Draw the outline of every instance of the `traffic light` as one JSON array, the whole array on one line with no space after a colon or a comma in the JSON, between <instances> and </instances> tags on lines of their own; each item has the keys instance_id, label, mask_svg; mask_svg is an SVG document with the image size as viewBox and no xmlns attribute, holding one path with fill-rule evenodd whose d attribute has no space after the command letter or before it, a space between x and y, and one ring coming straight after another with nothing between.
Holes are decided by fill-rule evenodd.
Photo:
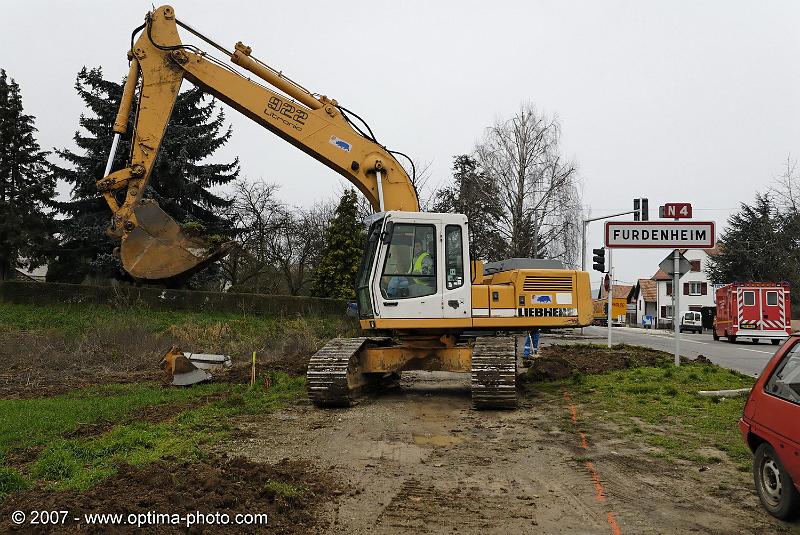
<instances>
[{"instance_id":1,"label":"traffic light","mask_svg":"<svg viewBox=\"0 0 800 535\"><path fill-rule=\"evenodd\" d=\"M633 200L634 206L634 221L649 221L649 215L648 198L638 198Z\"/></svg>"},{"instance_id":2,"label":"traffic light","mask_svg":"<svg viewBox=\"0 0 800 535\"><path fill-rule=\"evenodd\" d=\"M605 272L605 248L601 248L597 249L593 249L593 269L600 272Z\"/></svg>"}]
</instances>

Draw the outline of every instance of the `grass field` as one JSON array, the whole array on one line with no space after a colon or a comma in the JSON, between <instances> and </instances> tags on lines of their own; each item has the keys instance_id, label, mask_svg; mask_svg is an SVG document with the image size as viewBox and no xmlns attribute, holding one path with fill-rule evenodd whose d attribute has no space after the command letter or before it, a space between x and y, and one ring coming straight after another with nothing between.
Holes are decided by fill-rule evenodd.
<instances>
[{"instance_id":1,"label":"grass field","mask_svg":"<svg viewBox=\"0 0 800 535\"><path fill-rule=\"evenodd\" d=\"M711 390L749 388L754 382L754 378L711 364L685 364L675 369L670 362L670 355L664 354L663 361L656 366L636 367L588 375L578 374L570 379L538 383L531 389L542 390L558 395L568 390L572 399L585 408L580 412L586 416L575 424L582 429L589 429L594 425L628 440L646 445L649 455L669 460L680 459L703 463L720 462L725 455L742 471L750 470L750 453L738 432L737 421L742 413L746 397L738 397L727 399L703 397L696 394L700 390ZM619 349L630 352L630 346Z\"/></svg>"},{"instance_id":2,"label":"grass field","mask_svg":"<svg viewBox=\"0 0 800 535\"><path fill-rule=\"evenodd\" d=\"M72 339L84 337L105 338L114 341L125 341L126 332L133 341L141 336L173 338L190 341L211 351L235 353L279 347L289 339L301 344L308 342L307 338L316 338L326 340L344 332L355 332L355 322L343 317L283 317L226 313L192 312L68 304L41 306L0 303L0 332L43 331Z\"/></svg>"},{"instance_id":3,"label":"grass field","mask_svg":"<svg viewBox=\"0 0 800 535\"><path fill-rule=\"evenodd\" d=\"M199 459L203 456L202 447L225 438L229 428L226 422L230 416L270 411L304 395L304 378L275 373L270 376L270 387L265 392L260 384L252 390L242 385L220 384L198 385L189 389L173 389L154 384L113 385L79 390L66 395L44 398L0 401L0 414L4 415L0 429L0 457L5 459L5 466L0 467L0 495L26 488L36 480L54 489L76 488L83 489L114 473L122 463L138 466L164 458L186 460Z\"/></svg>"},{"instance_id":4,"label":"grass field","mask_svg":"<svg viewBox=\"0 0 800 535\"><path fill-rule=\"evenodd\" d=\"M157 356L173 343L183 344L188 351L230 353L240 364L254 351L302 364L328 338L356 333L354 322L340 317L285 318L230 314L192 313L63 304L43 307L0 304L0 357L13 373L2 376L8 399L0 399L0 496L31 486L59 489L85 489L116 472L123 463L142 466L160 459L202 459L207 446L228 437L230 416L268 411L304 396L304 379L275 370L286 369L297 375L296 368L279 360L260 368L272 380L269 390L239 384L215 383L184 389L169 388L152 381L116 384L91 383L95 375L111 372L111 382L131 371L159 375ZM550 373L568 373L572 377L556 381L538 381L528 386L532 392L546 391L559 396L566 388L588 418L573 424L586 429L594 425L647 448L647 454L657 457L711 463L727 457L744 470L750 457L735 428L745 398L722 400L697 396L697 390L748 387L753 379L712 365L694 364L672 368L669 355L630 346L612 348L560 346L548 369ZM87 375L92 386L59 389L59 385L86 385ZM33 387L27 377L39 374ZM584 371L572 369L578 362Z\"/></svg>"}]
</instances>

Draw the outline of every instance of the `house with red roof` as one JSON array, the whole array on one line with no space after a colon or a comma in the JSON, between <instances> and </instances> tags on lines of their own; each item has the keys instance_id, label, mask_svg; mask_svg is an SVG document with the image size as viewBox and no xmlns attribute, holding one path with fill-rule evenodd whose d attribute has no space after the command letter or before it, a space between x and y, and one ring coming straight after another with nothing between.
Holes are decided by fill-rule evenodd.
<instances>
[{"instance_id":1,"label":"house with red roof","mask_svg":"<svg viewBox=\"0 0 800 535\"><path fill-rule=\"evenodd\" d=\"M648 316L652 318L656 318L658 314L658 289L656 280L651 279L638 279L637 283L634 287L632 291L630 303L634 305L634 314L630 319L631 323L638 325L642 325L645 317Z\"/></svg>"}]
</instances>

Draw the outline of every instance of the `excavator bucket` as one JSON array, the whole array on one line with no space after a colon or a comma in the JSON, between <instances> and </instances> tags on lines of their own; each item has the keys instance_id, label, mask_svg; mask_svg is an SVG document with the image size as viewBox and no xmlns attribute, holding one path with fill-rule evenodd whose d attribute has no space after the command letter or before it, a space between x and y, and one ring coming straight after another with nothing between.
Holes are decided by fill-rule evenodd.
<instances>
[{"instance_id":1,"label":"excavator bucket","mask_svg":"<svg viewBox=\"0 0 800 535\"><path fill-rule=\"evenodd\" d=\"M161 362L161 366L172 380L171 384L175 386L186 386L209 380L212 376L206 371L195 366L187 356L176 346L172 346L162 357Z\"/></svg>"},{"instance_id":2,"label":"excavator bucket","mask_svg":"<svg viewBox=\"0 0 800 535\"><path fill-rule=\"evenodd\" d=\"M162 210L154 200L144 200L133 211L138 225L121 240L120 255L125 270L136 279L149 280L162 280L191 274L202 269L210 263L226 255L234 245L231 241L214 248L201 238L187 236L175 220Z\"/></svg>"}]
</instances>

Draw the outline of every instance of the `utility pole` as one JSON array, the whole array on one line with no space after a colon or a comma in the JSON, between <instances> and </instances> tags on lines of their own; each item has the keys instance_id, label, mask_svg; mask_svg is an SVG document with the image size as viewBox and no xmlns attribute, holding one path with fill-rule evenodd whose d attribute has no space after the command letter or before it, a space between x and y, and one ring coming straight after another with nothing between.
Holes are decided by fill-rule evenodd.
<instances>
[{"instance_id":1,"label":"utility pole","mask_svg":"<svg viewBox=\"0 0 800 535\"><path fill-rule=\"evenodd\" d=\"M591 222L631 214L636 214L640 212L639 208L634 210L617 213L583 220L582 237L581 266L581 271L586 271L586 237L588 224ZM608 347L611 348L611 326L612 302L609 297L608 323ZM611 295L611 289L613 285L611 270L611 252L609 248L609 269L608 273L609 279L609 296ZM581 333L583 333L583 328L581 328Z\"/></svg>"},{"instance_id":2,"label":"utility pole","mask_svg":"<svg viewBox=\"0 0 800 535\"><path fill-rule=\"evenodd\" d=\"M607 314L607 347L611 348L612 321L613 313L613 278L612 255L612 249L608 248L608 273L607 306L608 307Z\"/></svg>"}]
</instances>

